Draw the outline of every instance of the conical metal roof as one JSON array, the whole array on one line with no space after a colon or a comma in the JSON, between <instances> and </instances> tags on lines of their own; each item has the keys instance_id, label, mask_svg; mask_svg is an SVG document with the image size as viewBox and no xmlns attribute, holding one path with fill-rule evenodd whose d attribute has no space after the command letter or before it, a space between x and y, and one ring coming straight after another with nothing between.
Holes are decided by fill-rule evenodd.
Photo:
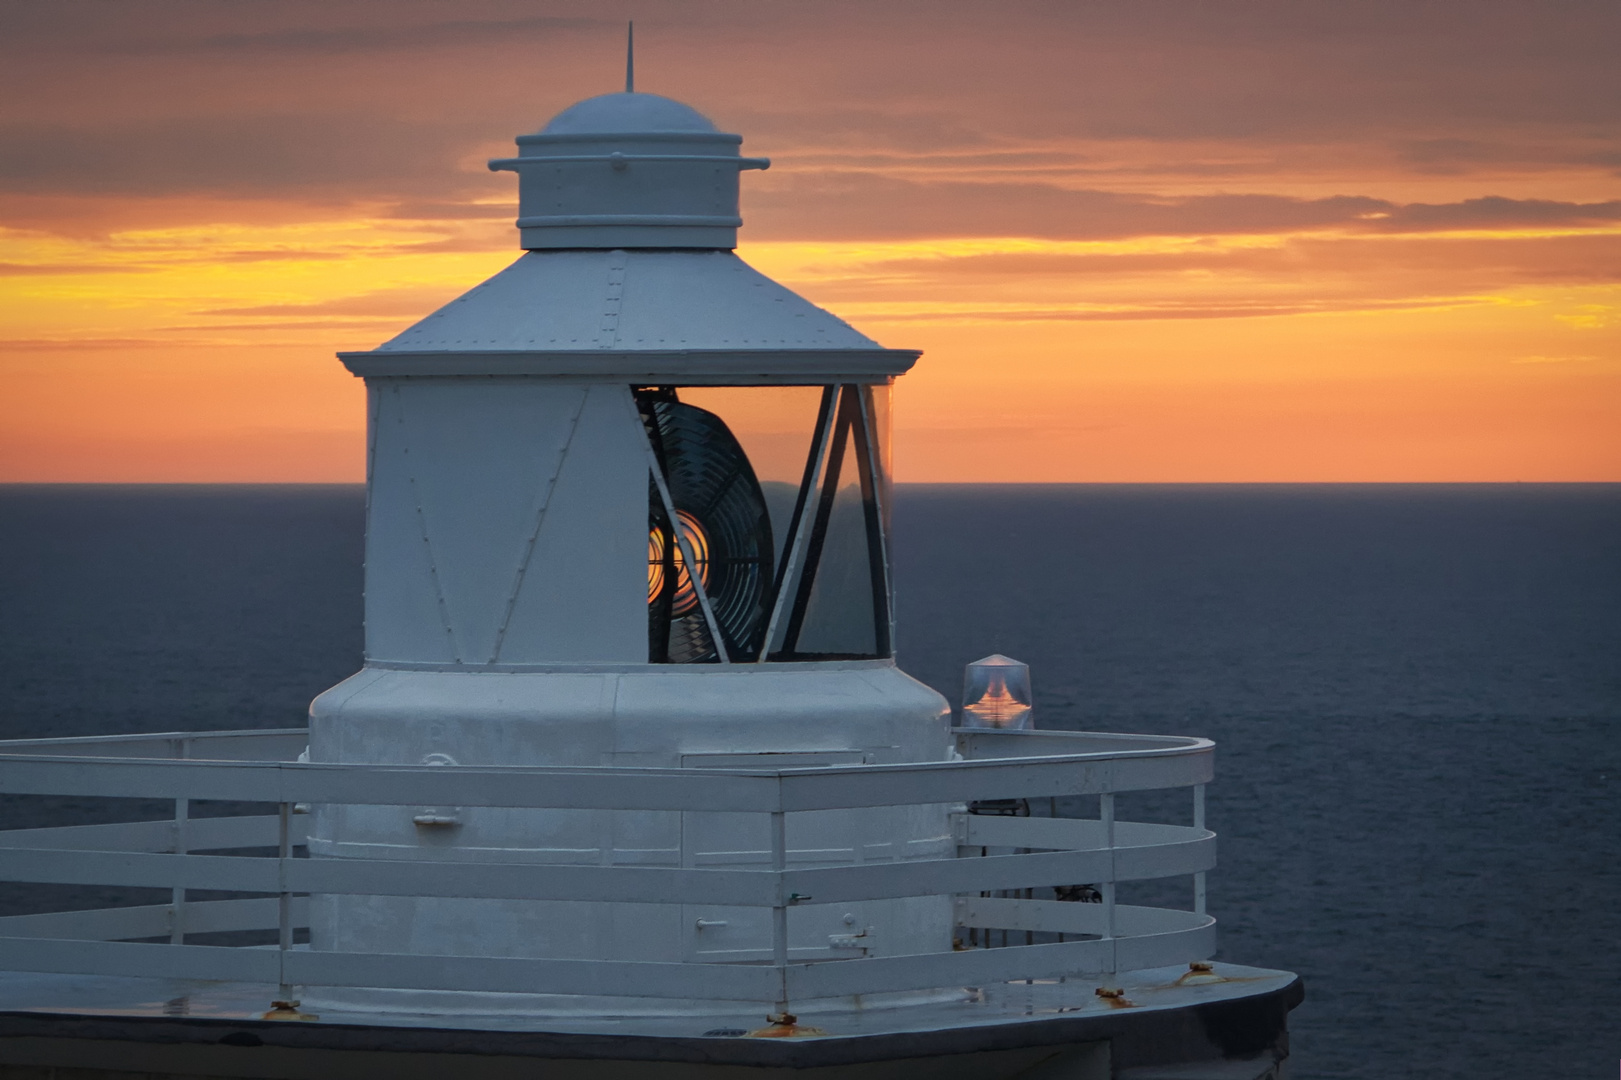
<instances>
[{"instance_id":1,"label":"conical metal roof","mask_svg":"<svg viewBox=\"0 0 1621 1080\"><path fill-rule=\"evenodd\" d=\"M838 318L753 269L731 252L620 251L540 251L527 253L515 263L379 347L377 353L464 350L875 349L879 345Z\"/></svg>"}]
</instances>

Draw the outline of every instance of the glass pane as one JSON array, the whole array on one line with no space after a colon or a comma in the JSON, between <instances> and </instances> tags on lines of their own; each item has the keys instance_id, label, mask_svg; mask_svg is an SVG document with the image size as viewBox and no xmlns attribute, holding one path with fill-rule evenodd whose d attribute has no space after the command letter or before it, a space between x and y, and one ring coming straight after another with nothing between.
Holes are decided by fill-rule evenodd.
<instances>
[{"instance_id":1,"label":"glass pane","mask_svg":"<svg viewBox=\"0 0 1621 1080\"><path fill-rule=\"evenodd\" d=\"M870 400L869 410L872 420L872 434L878 449L878 458L882 483L882 500L887 507L890 486L893 478L893 468L891 444L892 383L863 387Z\"/></svg>"},{"instance_id":2,"label":"glass pane","mask_svg":"<svg viewBox=\"0 0 1621 1080\"><path fill-rule=\"evenodd\" d=\"M650 481L648 533L649 652L650 662L692 663L721 659L711 629L711 619L728 658L745 659L757 655L764 632L774 574L775 541L767 505L746 452L719 415L681 400L674 387L638 389L637 403L666 488Z\"/></svg>"},{"instance_id":3,"label":"glass pane","mask_svg":"<svg viewBox=\"0 0 1621 1080\"><path fill-rule=\"evenodd\" d=\"M817 497L807 500L805 512L809 534L796 575L784 588L791 605L780 640L773 643L775 659L871 658L890 655L887 585L882 542L882 520L869 429L871 402L863 387L847 386L839 389L836 421Z\"/></svg>"},{"instance_id":4,"label":"glass pane","mask_svg":"<svg viewBox=\"0 0 1621 1080\"><path fill-rule=\"evenodd\" d=\"M825 538L795 651L801 655L876 656L877 641L873 615L872 583L864 508L859 483L842 484L834 500Z\"/></svg>"},{"instance_id":5,"label":"glass pane","mask_svg":"<svg viewBox=\"0 0 1621 1080\"><path fill-rule=\"evenodd\" d=\"M879 501L884 535L886 539L893 535L891 518L893 471L891 429L892 417L892 382L862 388L868 396L868 413L871 426L872 440L876 446L879 478Z\"/></svg>"},{"instance_id":6,"label":"glass pane","mask_svg":"<svg viewBox=\"0 0 1621 1080\"><path fill-rule=\"evenodd\" d=\"M774 563L780 565L790 538L790 520L805 471L807 457L815 431L824 388L819 386L761 386L753 387L680 387L679 400L720 416L749 459L767 506L775 542Z\"/></svg>"},{"instance_id":7,"label":"glass pane","mask_svg":"<svg viewBox=\"0 0 1621 1080\"><path fill-rule=\"evenodd\" d=\"M777 660L887 657L891 652L885 544L888 500L888 386L639 387L635 394L667 491L650 488L648 552L649 654L651 662L711 662L720 658L710 619L728 658L741 663L759 659L768 627L776 627L767 651Z\"/></svg>"}]
</instances>

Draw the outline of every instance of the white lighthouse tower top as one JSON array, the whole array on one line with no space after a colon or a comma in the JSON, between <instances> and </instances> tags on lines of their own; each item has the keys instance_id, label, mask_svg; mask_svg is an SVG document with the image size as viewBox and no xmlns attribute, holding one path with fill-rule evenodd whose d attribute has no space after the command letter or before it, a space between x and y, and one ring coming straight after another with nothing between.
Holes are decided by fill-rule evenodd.
<instances>
[{"instance_id":1,"label":"white lighthouse tower top","mask_svg":"<svg viewBox=\"0 0 1621 1080\"><path fill-rule=\"evenodd\" d=\"M696 110L668 98L629 91L590 98L566 109L538 133L518 136L519 157L491 160L490 169L520 173L520 228L524 247L537 250L628 247L730 249L736 241L739 171L769 168L769 159L740 156L741 136L720 131Z\"/></svg>"},{"instance_id":2,"label":"white lighthouse tower top","mask_svg":"<svg viewBox=\"0 0 1621 1080\"><path fill-rule=\"evenodd\" d=\"M592 97L561 111L538 133L518 136L519 156L490 161L491 170L518 172L520 192L518 227L525 254L517 262L370 352L339 354L353 372L362 376L554 375L713 383L881 382L909 370L919 353L884 348L847 323L750 267L733 253L739 226L739 172L768 167L767 159L740 156L741 136L722 132L690 106L656 95L628 91Z\"/></svg>"},{"instance_id":3,"label":"white lighthouse tower top","mask_svg":"<svg viewBox=\"0 0 1621 1080\"><path fill-rule=\"evenodd\" d=\"M308 728L0 741L0 794L170 800L174 819L0 830L0 880L168 889L170 903L0 917L0 1044L32 1039L46 1064L107 1064L108 1076L207 1072L284 1077L384 1070L400 1052L432 1052L469 1080L551 1061L579 1076L721 1076L743 1068L827 1075L1158 1077L1274 1078L1299 980L1289 973L1211 964L1216 928L1204 905L1216 842L1203 817L1214 746L1202 738L1033 730L1028 669L999 655L969 666L959 729L944 698L897 667L890 564L889 385L919 354L887 349L743 263L735 253L739 173L766 166L689 106L631 90L578 102L492 167L519 173L518 261L373 351L340 355L367 383L365 667L311 702ZM1176 790L1192 794L1191 820L1133 822L1115 797ZM1190 879L1189 907L1149 907L1117 883ZM277 806L272 816L191 816L194 799ZM199 934L273 931L275 947L205 945Z\"/></svg>"}]
</instances>

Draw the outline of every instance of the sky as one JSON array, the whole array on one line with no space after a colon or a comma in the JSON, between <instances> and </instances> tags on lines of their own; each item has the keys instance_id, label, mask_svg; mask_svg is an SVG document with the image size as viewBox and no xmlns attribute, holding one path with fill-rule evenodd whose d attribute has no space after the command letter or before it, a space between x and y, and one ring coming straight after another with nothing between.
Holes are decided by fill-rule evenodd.
<instances>
[{"instance_id":1,"label":"sky","mask_svg":"<svg viewBox=\"0 0 1621 1080\"><path fill-rule=\"evenodd\" d=\"M0 482L352 482L364 478L364 389L332 355L382 342L516 258L516 179L484 167L573 101L621 88L625 19L637 20L637 88L690 103L774 165L744 175L740 256L890 347L925 351L894 394L896 478L912 482L1621 481L1621 5L1611 0L974 2L387 0L0 0Z\"/></svg>"}]
</instances>

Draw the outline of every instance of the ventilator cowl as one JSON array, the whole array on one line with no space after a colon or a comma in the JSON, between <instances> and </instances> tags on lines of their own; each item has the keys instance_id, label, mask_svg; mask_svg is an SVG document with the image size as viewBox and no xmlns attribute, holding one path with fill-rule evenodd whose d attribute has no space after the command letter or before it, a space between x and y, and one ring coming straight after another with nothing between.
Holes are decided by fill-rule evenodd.
<instances>
[{"instance_id":1,"label":"ventilator cowl","mask_svg":"<svg viewBox=\"0 0 1621 1080\"><path fill-rule=\"evenodd\" d=\"M705 116L679 102L657 95L628 92L603 95L577 103L556 116L541 132L516 138L520 157L491 160L490 169L516 171L520 178L520 215L517 222L524 249L734 248L739 225L739 171L769 167L768 159L740 157L741 136L720 132Z\"/></svg>"}]
</instances>

